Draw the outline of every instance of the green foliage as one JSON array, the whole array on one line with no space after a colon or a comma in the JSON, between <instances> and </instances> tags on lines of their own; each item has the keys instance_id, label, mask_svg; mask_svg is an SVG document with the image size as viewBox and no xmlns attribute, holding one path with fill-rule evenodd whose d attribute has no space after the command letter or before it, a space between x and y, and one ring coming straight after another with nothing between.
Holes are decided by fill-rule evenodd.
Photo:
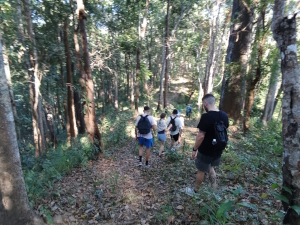
<instances>
[{"instance_id":1,"label":"green foliage","mask_svg":"<svg viewBox=\"0 0 300 225\"><path fill-rule=\"evenodd\" d=\"M48 150L46 154L39 158L34 160L34 163L31 162L34 157L34 151L35 150L31 149L25 152L21 155L21 159L27 193L31 203L40 198L50 194L59 195L59 190L48 193L45 189L51 189L55 181L61 180L62 176L70 172L76 166L82 165L86 165L87 161L95 157L93 153L93 147L87 137L83 136L73 140L72 147L63 144L59 145L56 149L52 149Z\"/></svg>"}]
</instances>

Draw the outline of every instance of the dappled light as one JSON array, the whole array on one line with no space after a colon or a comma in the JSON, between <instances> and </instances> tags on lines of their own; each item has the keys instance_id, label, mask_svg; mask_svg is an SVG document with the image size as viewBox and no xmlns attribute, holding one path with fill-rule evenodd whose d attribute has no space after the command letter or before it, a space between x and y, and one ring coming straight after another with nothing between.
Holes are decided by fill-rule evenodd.
<instances>
[{"instance_id":1,"label":"dappled light","mask_svg":"<svg viewBox=\"0 0 300 225\"><path fill-rule=\"evenodd\" d=\"M75 0L65 1L9 0L0 3L0 224L7 225L85 225L89 224L134 225L199 225L300 224L300 108L299 29L299 2L294 0L257 1L189 0L120 0L98 1Z\"/></svg>"}]
</instances>

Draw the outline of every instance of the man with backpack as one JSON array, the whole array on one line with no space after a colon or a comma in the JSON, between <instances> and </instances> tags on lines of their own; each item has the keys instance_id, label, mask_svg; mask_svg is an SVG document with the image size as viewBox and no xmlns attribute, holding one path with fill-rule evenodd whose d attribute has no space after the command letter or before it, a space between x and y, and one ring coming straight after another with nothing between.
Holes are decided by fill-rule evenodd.
<instances>
[{"instance_id":1,"label":"man with backpack","mask_svg":"<svg viewBox=\"0 0 300 225\"><path fill-rule=\"evenodd\" d=\"M192 108L189 103L186 109L186 115L188 119L189 117L189 120L192 112Z\"/></svg>"},{"instance_id":2,"label":"man with backpack","mask_svg":"<svg viewBox=\"0 0 300 225\"><path fill-rule=\"evenodd\" d=\"M170 132L171 140L171 151L174 151L175 149L174 145L175 146L177 146L178 139L182 132L182 124L180 119L177 115L178 113L177 109L174 109L172 115L173 116L168 117L167 122L167 124L168 128L171 123L172 125L172 126L169 131Z\"/></svg>"},{"instance_id":3,"label":"man with backpack","mask_svg":"<svg viewBox=\"0 0 300 225\"><path fill-rule=\"evenodd\" d=\"M142 160L143 150L144 145L146 148L146 167L149 168L150 166L149 161L150 153L150 149L153 145L153 139L152 130L154 131L156 130L156 126L154 118L150 115L150 109L147 105L144 108L144 114L139 116L138 117L136 123L135 131L136 139L139 143L139 164L138 164L141 168L142 164Z\"/></svg>"},{"instance_id":4,"label":"man with backpack","mask_svg":"<svg viewBox=\"0 0 300 225\"><path fill-rule=\"evenodd\" d=\"M196 177L196 181L194 189L187 187L185 191L190 195L194 195L199 189L204 179L205 173L208 173L210 182L214 190L217 188L216 175L214 167L219 166L222 153L225 148L227 144L228 139L227 134L227 129L229 125L228 117L226 113L217 109L215 105L215 97L211 94L207 94L202 98L203 107L207 113L202 114L200 121L197 127L200 130L196 138L194 148L193 146L192 158L195 159L195 164L198 171Z\"/></svg>"}]
</instances>

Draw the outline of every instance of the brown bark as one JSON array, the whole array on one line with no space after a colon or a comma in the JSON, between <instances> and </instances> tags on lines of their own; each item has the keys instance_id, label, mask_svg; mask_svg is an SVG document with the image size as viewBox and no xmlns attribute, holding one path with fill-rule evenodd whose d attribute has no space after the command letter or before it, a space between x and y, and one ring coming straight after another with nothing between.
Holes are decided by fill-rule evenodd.
<instances>
[{"instance_id":1,"label":"brown bark","mask_svg":"<svg viewBox=\"0 0 300 225\"><path fill-rule=\"evenodd\" d=\"M29 51L29 56L30 58L27 67L30 79L29 90L30 88L30 98L32 109L32 117L33 129L35 148L35 156L38 157L44 152L46 148L44 132L42 117L43 117L42 108L42 104L40 94L41 75L39 75L38 70L38 60L36 48L35 36L33 30L31 17L30 2L29 0L23 0L24 10L27 28L27 33L30 41L32 45Z\"/></svg>"},{"instance_id":2,"label":"brown bark","mask_svg":"<svg viewBox=\"0 0 300 225\"><path fill-rule=\"evenodd\" d=\"M237 23L231 25L229 42L227 50L226 62L227 66L229 63L229 69L225 71L225 74L223 80L221 96L220 101L220 109L226 112L229 117L233 119L235 124L238 124L241 120L242 105L243 99L242 100L243 86L244 88L243 82L246 71L248 61L248 57L250 49L252 38L252 32L253 22L254 16L253 9L250 9L246 2L238 0L233 0L232 14L231 19Z\"/></svg>"},{"instance_id":3,"label":"brown bark","mask_svg":"<svg viewBox=\"0 0 300 225\"><path fill-rule=\"evenodd\" d=\"M101 81L101 90L102 104L102 115L105 116L105 98L104 85L105 87L104 83L105 81L104 76L103 74Z\"/></svg>"},{"instance_id":4,"label":"brown bark","mask_svg":"<svg viewBox=\"0 0 300 225\"><path fill-rule=\"evenodd\" d=\"M0 224L14 225L23 224L30 224L37 225L44 224L42 220L38 218L30 207L26 191L20 159L18 144L16 135L15 124L12 109L10 96L4 69L3 59L1 33L0 36L0 119L0 144L0 198Z\"/></svg>"},{"instance_id":5,"label":"brown bark","mask_svg":"<svg viewBox=\"0 0 300 225\"><path fill-rule=\"evenodd\" d=\"M114 59L115 70L114 73L114 87L115 91L114 106L116 112L118 112L119 108L118 99L118 68L116 59Z\"/></svg>"},{"instance_id":6,"label":"brown bark","mask_svg":"<svg viewBox=\"0 0 300 225\"><path fill-rule=\"evenodd\" d=\"M65 19L64 24L64 39L65 57L66 61L67 81L67 85L68 105L67 103L68 110L68 114L69 118L70 128L71 137L76 137L78 133L77 127L76 125L75 108L74 104L73 87L73 81L71 65L71 59L69 47L69 43L68 36L69 32L68 19Z\"/></svg>"},{"instance_id":7,"label":"brown bark","mask_svg":"<svg viewBox=\"0 0 300 225\"><path fill-rule=\"evenodd\" d=\"M262 61L265 48L265 43L267 36L267 32L269 30L265 27L263 22L265 19L264 17L265 13L264 9L261 9L261 14L258 23L258 25L256 33L256 44L258 49L257 62L254 79L248 78L247 90L245 102L245 112L243 124L244 134L248 131L250 124L250 115L252 107L254 103L255 97L255 90L257 83L259 83L262 78Z\"/></svg>"},{"instance_id":8,"label":"brown bark","mask_svg":"<svg viewBox=\"0 0 300 225\"><path fill-rule=\"evenodd\" d=\"M77 0L77 7L76 14L80 31L81 37L81 42L83 54L84 69L85 73L84 75L85 77L83 85L86 98L84 105L85 109L85 116L84 116L86 127L87 132L90 139L93 144L95 144L94 139L97 139L99 143L99 151L101 151L100 146L102 147L101 135L97 124L95 112L94 93L94 88L91 70L90 63L89 53L88 48L88 44L86 32L86 26L85 24L86 20L86 16L84 8L83 0Z\"/></svg>"},{"instance_id":9,"label":"brown bark","mask_svg":"<svg viewBox=\"0 0 300 225\"><path fill-rule=\"evenodd\" d=\"M131 110L135 109L134 108L134 82L135 72L133 68L132 70L130 82L130 87L131 85L130 91L131 89L130 97L131 95L130 99L131 105Z\"/></svg>"},{"instance_id":10,"label":"brown bark","mask_svg":"<svg viewBox=\"0 0 300 225\"><path fill-rule=\"evenodd\" d=\"M164 103L163 105L165 109L167 107L167 103L168 85L168 74L169 62L169 44L170 46L169 39L169 14L170 4L170 0L167 0L167 10L166 27L166 46L165 55L166 59L165 72L165 76L164 93Z\"/></svg>"},{"instance_id":11,"label":"brown bark","mask_svg":"<svg viewBox=\"0 0 300 225\"><path fill-rule=\"evenodd\" d=\"M137 48L137 56L136 73L135 90L136 90L135 97L135 114L138 115L139 97L139 83L140 69L141 51L143 40L144 36L145 36L147 24L147 17L149 6L149 1L151 0L146 0L146 4L144 13L142 27L141 31L139 35L139 45Z\"/></svg>"},{"instance_id":12,"label":"brown bark","mask_svg":"<svg viewBox=\"0 0 300 225\"><path fill-rule=\"evenodd\" d=\"M285 5L285 0L275 0L273 12L272 28L273 36L280 52L283 89L282 112L282 125L283 147L283 164L282 168L283 172L283 186L287 187L291 190L291 194L283 189L282 194L288 199L288 203L282 201L285 212L287 211L283 220L283 224L297 225L300 224L300 216L290 206L300 206L300 175L298 166L300 163L300 143L299 141L300 133L300 76L299 63L297 59L296 22L296 13L292 18L284 17Z\"/></svg>"}]
</instances>

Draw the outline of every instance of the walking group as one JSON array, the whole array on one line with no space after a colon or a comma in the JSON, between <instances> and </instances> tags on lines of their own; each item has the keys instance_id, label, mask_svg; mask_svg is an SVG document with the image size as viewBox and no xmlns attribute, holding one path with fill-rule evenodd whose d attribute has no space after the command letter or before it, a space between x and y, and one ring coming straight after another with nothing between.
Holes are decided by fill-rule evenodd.
<instances>
[{"instance_id":1,"label":"walking group","mask_svg":"<svg viewBox=\"0 0 300 225\"><path fill-rule=\"evenodd\" d=\"M200 121L197 127L198 131L192 151L191 156L195 161L195 165L198 171L197 170L196 180L194 188L186 187L185 192L190 195L195 195L198 191L204 179L205 173L207 173L211 184L214 189L217 189L216 174L214 168L220 165L221 155L227 144L228 139L227 134L227 129L229 125L228 117L226 113L218 109L215 105L215 97L211 94L206 94L202 100L202 105L206 113L202 114ZM184 118L180 111L176 109L173 110L172 115L168 117L165 123L166 113L162 113L159 120L157 122L157 127L153 116L150 115L150 108L146 105L144 108L144 113L137 117L135 129L136 139L139 144L139 167L143 165L142 160L143 152L143 148L146 147L146 160L145 165L148 169L150 166L149 160L150 154L150 149L153 145L153 136L152 131L157 131L157 138L160 142L159 157L162 157L164 153L165 143L167 139L167 132L170 132L171 144L171 151L175 151L180 145L181 138L184 127ZM186 109L186 117L189 119L192 113L192 108L189 104Z\"/></svg>"}]
</instances>

